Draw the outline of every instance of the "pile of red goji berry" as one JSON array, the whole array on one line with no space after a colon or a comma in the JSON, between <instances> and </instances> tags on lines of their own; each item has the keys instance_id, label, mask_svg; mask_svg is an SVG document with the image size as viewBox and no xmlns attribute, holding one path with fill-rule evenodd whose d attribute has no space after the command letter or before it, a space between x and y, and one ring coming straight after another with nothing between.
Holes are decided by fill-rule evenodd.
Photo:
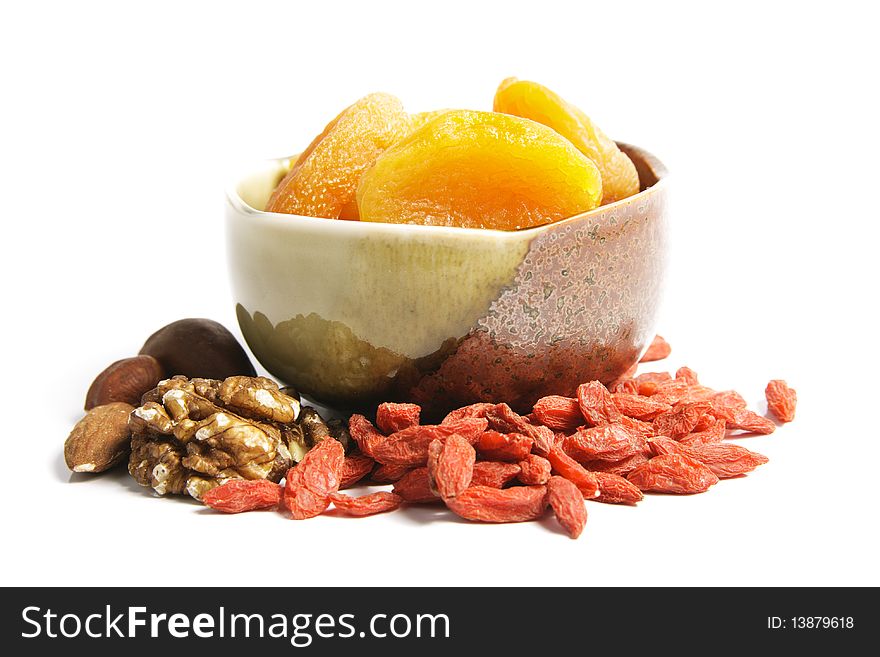
<instances>
[{"instance_id":1,"label":"pile of red goji berry","mask_svg":"<svg viewBox=\"0 0 880 657\"><path fill-rule=\"evenodd\" d=\"M341 444L332 438L322 441L288 472L284 486L266 481L232 480L208 492L202 501L212 508L231 513L274 507L285 509L297 520L321 515L331 504L343 514L362 516L393 510L402 504L443 503L452 512L465 519L484 522L518 522L540 518L549 506L564 529L576 539L588 519L584 500L618 504L636 504L646 492L682 494L702 493L721 479L740 476L767 462L767 457L723 440L733 432L772 433L776 423L747 409L745 400L735 391L716 391L700 384L694 371L684 366L673 375L663 372L635 375L635 368L608 387L596 380L580 385L576 397L550 396L539 399L528 416L519 415L504 403L478 403L452 411L437 425L420 425L420 407L410 403L383 403L377 409L375 425L362 415L351 416L348 429L359 449L346 457ZM767 408L782 423L794 419L797 393L780 380L773 380L766 387ZM373 484L393 484L393 490L354 497L339 492L368 477ZM670 353L669 345L658 335L640 362L662 359Z\"/></svg>"}]
</instances>

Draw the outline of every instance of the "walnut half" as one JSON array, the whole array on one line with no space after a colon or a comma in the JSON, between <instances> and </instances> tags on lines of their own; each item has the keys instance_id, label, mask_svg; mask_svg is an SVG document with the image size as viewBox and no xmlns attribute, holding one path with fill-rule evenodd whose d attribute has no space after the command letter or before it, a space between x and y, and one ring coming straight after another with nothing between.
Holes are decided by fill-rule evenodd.
<instances>
[{"instance_id":1,"label":"walnut half","mask_svg":"<svg viewBox=\"0 0 880 657\"><path fill-rule=\"evenodd\" d=\"M296 422L300 414L300 401L281 392L275 382L263 377L234 376L223 381L177 376L160 382L157 387L144 395L141 405L133 410L128 420L133 440L128 472L142 485L149 486L159 495L187 493L198 499L208 490L232 478L280 480L303 452L296 442L303 435Z\"/></svg>"}]
</instances>

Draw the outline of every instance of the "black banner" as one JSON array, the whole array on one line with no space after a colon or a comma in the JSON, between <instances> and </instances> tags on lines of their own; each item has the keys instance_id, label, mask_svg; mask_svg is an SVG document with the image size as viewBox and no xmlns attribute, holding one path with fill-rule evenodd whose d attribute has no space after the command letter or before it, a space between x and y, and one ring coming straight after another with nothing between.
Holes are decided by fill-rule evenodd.
<instances>
[{"instance_id":1,"label":"black banner","mask_svg":"<svg viewBox=\"0 0 880 657\"><path fill-rule=\"evenodd\" d=\"M639 648L685 655L717 650L768 648L852 649L877 635L877 607L870 591L849 589L649 588L588 589L508 588L406 588L384 589L344 588L155 588L3 589L2 618L3 646L15 647L17 655L30 648L56 650L72 648L93 655L147 654L159 649L166 656L205 650L214 655L261 651L338 655L347 650L390 655L441 655L452 649L491 651L496 654L543 655L553 652L588 651L618 646L628 654Z\"/></svg>"}]
</instances>

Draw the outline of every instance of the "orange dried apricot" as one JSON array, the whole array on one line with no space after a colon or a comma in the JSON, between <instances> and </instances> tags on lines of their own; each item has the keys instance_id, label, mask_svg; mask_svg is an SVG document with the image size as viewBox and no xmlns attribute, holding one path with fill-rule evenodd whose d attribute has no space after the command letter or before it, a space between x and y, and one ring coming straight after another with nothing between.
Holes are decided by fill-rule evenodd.
<instances>
[{"instance_id":1,"label":"orange dried apricot","mask_svg":"<svg viewBox=\"0 0 880 657\"><path fill-rule=\"evenodd\" d=\"M428 123L453 110L445 109L422 112L411 115L410 131L413 132L419 129Z\"/></svg>"},{"instance_id":2,"label":"orange dried apricot","mask_svg":"<svg viewBox=\"0 0 880 657\"><path fill-rule=\"evenodd\" d=\"M345 218L352 218L351 209L358 183L363 173L386 148L406 135L409 130L409 118L398 99L388 94L374 93L360 99L337 116L300 156L273 192L266 207L267 211L337 219L346 209Z\"/></svg>"},{"instance_id":3,"label":"orange dried apricot","mask_svg":"<svg viewBox=\"0 0 880 657\"><path fill-rule=\"evenodd\" d=\"M638 174L634 165L627 155L620 150L615 142L608 137L578 108L566 101L549 89L537 83L509 78L503 81L496 92L493 105L494 111L534 120L552 128L573 143L578 149L595 163L602 175L603 191L602 204L606 204L631 196L640 190Z\"/></svg>"},{"instance_id":4,"label":"orange dried apricot","mask_svg":"<svg viewBox=\"0 0 880 657\"><path fill-rule=\"evenodd\" d=\"M453 110L444 113L415 131L383 153L362 177L357 194L359 214L363 221L513 230L549 223L592 209L598 205L602 195L601 176L596 166L566 139L550 128L530 120L498 113L464 110Z\"/></svg>"}]
</instances>

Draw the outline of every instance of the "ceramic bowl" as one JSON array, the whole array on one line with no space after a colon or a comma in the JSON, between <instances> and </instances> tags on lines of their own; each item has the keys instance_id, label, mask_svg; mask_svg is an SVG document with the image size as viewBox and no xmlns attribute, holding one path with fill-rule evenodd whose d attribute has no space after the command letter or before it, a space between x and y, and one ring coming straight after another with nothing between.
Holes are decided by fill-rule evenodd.
<instances>
[{"instance_id":1,"label":"ceramic bowl","mask_svg":"<svg viewBox=\"0 0 880 657\"><path fill-rule=\"evenodd\" d=\"M637 147L621 144L638 168L642 191L632 197L559 222L516 232L329 220L261 211L270 193L290 162L280 159L252 169L229 188L226 205L228 257L239 324L252 352L270 373L315 401L340 409L366 409L381 401L408 400L422 405L424 417L437 417L448 409L479 401L506 401L523 413L540 397L551 394L572 395L579 383L595 379L610 383L638 360L654 333L667 255L667 189L665 168L655 157Z\"/></svg>"}]
</instances>

